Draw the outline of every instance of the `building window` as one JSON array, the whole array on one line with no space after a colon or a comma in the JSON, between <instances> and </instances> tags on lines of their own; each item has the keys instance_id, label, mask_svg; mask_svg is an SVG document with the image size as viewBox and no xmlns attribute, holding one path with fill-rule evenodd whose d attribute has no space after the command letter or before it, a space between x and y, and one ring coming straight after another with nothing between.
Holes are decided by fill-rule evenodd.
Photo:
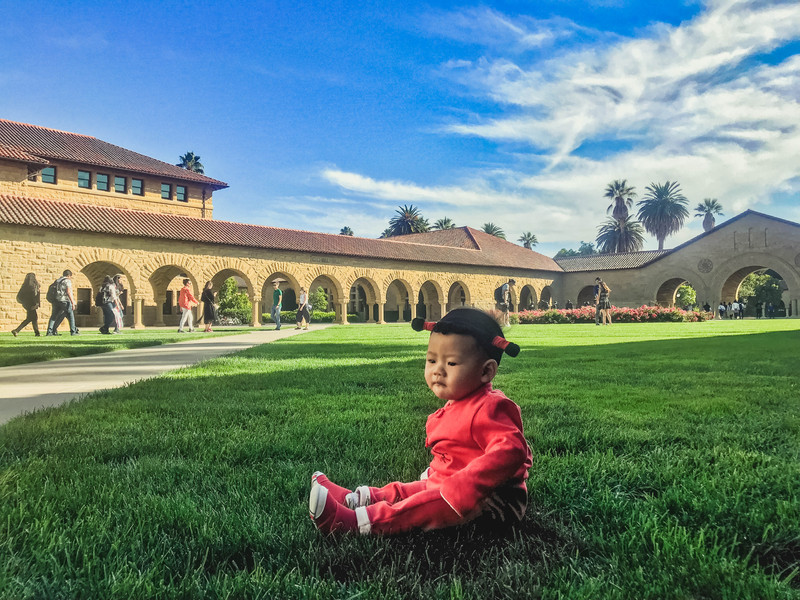
<instances>
[{"instance_id":1,"label":"building window","mask_svg":"<svg viewBox=\"0 0 800 600\"><path fill-rule=\"evenodd\" d=\"M91 311L92 301L91 303L92 292L91 288L77 288L77 292L75 312L78 315L90 315Z\"/></svg>"},{"instance_id":2,"label":"building window","mask_svg":"<svg viewBox=\"0 0 800 600\"><path fill-rule=\"evenodd\" d=\"M186 186L177 185L176 188L176 200L183 202L188 202L187 190Z\"/></svg>"},{"instance_id":3,"label":"building window","mask_svg":"<svg viewBox=\"0 0 800 600\"><path fill-rule=\"evenodd\" d=\"M127 193L127 178L120 176L114 176L114 184L115 192L124 194Z\"/></svg>"},{"instance_id":4,"label":"building window","mask_svg":"<svg viewBox=\"0 0 800 600\"><path fill-rule=\"evenodd\" d=\"M109 191L109 176L106 174L97 173L96 178L96 189L100 191Z\"/></svg>"},{"instance_id":5,"label":"building window","mask_svg":"<svg viewBox=\"0 0 800 600\"><path fill-rule=\"evenodd\" d=\"M162 199L172 200L172 184L161 183L161 195Z\"/></svg>"},{"instance_id":6,"label":"building window","mask_svg":"<svg viewBox=\"0 0 800 600\"><path fill-rule=\"evenodd\" d=\"M91 189L91 173L87 171L78 170L78 187L80 188Z\"/></svg>"},{"instance_id":7,"label":"building window","mask_svg":"<svg viewBox=\"0 0 800 600\"><path fill-rule=\"evenodd\" d=\"M143 180L134 178L131 181L131 192L133 195L144 196L144 189Z\"/></svg>"},{"instance_id":8,"label":"building window","mask_svg":"<svg viewBox=\"0 0 800 600\"><path fill-rule=\"evenodd\" d=\"M173 291L167 290L166 292L165 301L162 307L162 314L167 315L172 314L172 308L174 300L173 299Z\"/></svg>"},{"instance_id":9,"label":"building window","mask_svg":"<svg viewBox=\"0 0 800 600\"><path fill-rule=\"evenodd\" d=\"M56 178L56 167L45 167L41 173L41 178L43 183L55 184L57 183Z\"/></svg>"}]
</instances>

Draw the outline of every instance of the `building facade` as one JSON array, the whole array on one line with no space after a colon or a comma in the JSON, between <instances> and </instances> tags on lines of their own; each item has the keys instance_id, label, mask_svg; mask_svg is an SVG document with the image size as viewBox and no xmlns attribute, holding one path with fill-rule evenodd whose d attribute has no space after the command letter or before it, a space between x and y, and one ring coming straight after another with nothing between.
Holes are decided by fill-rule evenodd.
<instances>
[{"instance_id":1,"label":"building facade","mask_svg":"<svg viewBox=\"0 0 800 600\"><path fill-rule=\"evenodd\" d=\"M95 326L101 318L92 300L105 275L123 274L125 283L126 325L136 327L176 325L178 319L177 294L183 278L189 278L197 296L207 280L218 290L225 279L234 276L253 304L251 324L257 327L271 306L271 281L278 279L285 294L285 308L291 308L299 288L324 288L339 323L346 323L348 311L371 323L408 321L415 316L437 319L456 306L494 307L494 289L512 277L518 283L512 290L513 309L570 301L582 304L598 274L610 284L616 306L637 306L647 303L674 304L677 287L686 280L696 288L700 302L734 298L744 276L763 267L773 269L784 277L787 310L796 317L800 285L800 225L749 211L672 250L556 260L468 227L388 239L371 239L227 222L213 219L212 193L227 187L225 183L121 148L94 138L0 119L0 319L0 329L10 329L21 321L25 314L14 298L27 272L35 272L43 290L67 268L74 272L79 327ZM40 321L47 318L47 304L40 309Z\"/></svg>"}]
</instances>

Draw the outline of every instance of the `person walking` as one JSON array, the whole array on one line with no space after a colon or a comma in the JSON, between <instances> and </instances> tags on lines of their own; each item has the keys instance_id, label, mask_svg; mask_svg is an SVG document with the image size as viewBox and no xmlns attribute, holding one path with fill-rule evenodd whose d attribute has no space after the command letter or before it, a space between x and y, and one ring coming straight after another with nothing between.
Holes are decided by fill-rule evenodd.
<instances>
[{"instance_id":1,"label":"person walking","mask_svg":"<svg viewBox=\"0 0 800 600\"><path fill-rule=\"evenodd\" d=\"M56 289L55 299L52 305L53 311L50 318L46 335L58 335L57 330L64 318L68 320L71 336L80 335L75 323L74 310L76 303L74 298L72 280L72 273L68 268L55 283Z\"/></svg>"},{"instance_id":2,"label":"person walking","mask_svg":"<svg viewBox=\"0 0 800 600\"><path fill-rule=\"evenodd\" d=\"M26 310L26 318L18 327L12 330L12 334L15 338L21 330L30 323L32 326L35 336L39 337L40 333L38 325L38 315L37 311L40 305L40 287L35 275L33 272L27 274L16 298L17 302Z\"/></svg>"},{"instance_id":3,"label":"person walking","mask_svg":"<svg viewBox=\"0 0 800 600\"><path fill-rule=\"evenodd\" d=\"M273 305L271 311L271 316L276 324L275 330L280 330L281 326L280 316L282 305L282 297L283 293L279 286L279 280L273 280Z\"/></svg>"},{"instance_id":4,"label":"person walking","mask_svg":"<svg viewBox=\"0 0 800 600\"><path fill-rule=\"evenodd\" d=\"M510 290L516 283L514 279L510 279L501 286L499 294L500 298L499 305L501 311L502 319L501 325L507 328L510 324L510 317L509 313L511 306L511 297Z\"/></svg>"},{"instance_id":5,"label":"person walking","mask_svg":"<svg viewBox=\"0 0 800 600\"><path fill-rule=\"evenodd\" d=\"M190 279L187 278L183 280L183 286L180 291L179 296L179 306L182 312L178 333L184 333L184 326L188 323L189 333L194 332L192 308L198 305L199 303L193 295L190 286Z\"/></svg>"},{"instance_id":6,"label":"person walking","mask_svg":"<svg viewBox=\"0 0 800 600\"><path fill-rule=\"evenodd\" d=\"M118 334L123 327L124 307L122 300L124 291L124 286L122 280L123 274L116 274L113 278L113 282L116 288L114 306L115 328L114 332Z\"/></svg>"},{"instance_id":7,"label":"person walking","mask_svg":"<svg viewBox=\"0 0 800 600\"><path fill-rule=\"evenodd\" d=\"M104 317L103 325L99 328L100 334L119 334L117 315L120 304L117 285L111 276L105 276L100 292L102 297L102 302L101 307ZM113 325L114 331L110 331Z\"/></svg>"},{"instance_id":8,"label":"person walking","mask_svg":"<svg viewBox=\"0 0 800 600\"><path fill-rule=\"evenodd\" d=\"M212 332L212 327L213 323L216 319L216 313L215 294L212 281L208 281L205 286L201 296L201 300L204 304L203 311L203 320L205 325L204 332Z\"/></svg>"},{"instance_id":9,"label":"person walking","mask_svg":"<svg viewBox=\"0 0 800 600\"><path fill-rule=\"evenodd\" d=\"M601 319L603 325L607 325L611 324L611 320L610 311L611 307L609 297L611 290L600 278L597 278L598 286L598 297L597 308L600 312Z\"/></svg>"},{"instance_id":10,"label":"person walking","mask_svg":"<svg viewBox=\"0 0 800 600\"><path fill-rule=\"evenodd\" d=\"M599 302L600 296L600 284L601 280L598 276L595 280L594 290L595 318L595 325L599 326L601 318L602 312Z\"/></svg>"},{"instance_id":11,"label":"person walking","mask_svg":"<svg viewBox=\"0 0 800 600\"><path fill-rule=\"evenodd\" d=\"M296 319L296 329L305 329L307 330L310 323L310 310L308 302L308 296L305 288L301 286L300 288L299 303Z\"/></svg>"}]
</instances>

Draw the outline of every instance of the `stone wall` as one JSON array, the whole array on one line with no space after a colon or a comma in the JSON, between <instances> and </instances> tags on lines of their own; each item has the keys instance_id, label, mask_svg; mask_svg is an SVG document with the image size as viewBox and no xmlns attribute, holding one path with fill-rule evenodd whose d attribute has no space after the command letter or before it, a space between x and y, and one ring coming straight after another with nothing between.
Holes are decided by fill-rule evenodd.
<instances>
[{"instance_id":1,"label":"stone wall","mask_svg":"<svg viewBox=\"0 0 800 600\"><path fill-rule=\"evenodd\" d=\"M424 311L427 318L438 319L449 310L462 304L487 309L494 308L494 289L510 278L516 279L517 285L512 291L512 302L517 305L523 288L539 297L545 288L557 287L561 273L504 269L493 270L474 267L433 265L422 262L407 262L319 255L294 251L269 251L252 248L63 231L0 224L0 269L4 276L0 284L0 329L8 330L23 320L24 312L14 299L26 273L35 272L44 294L48 285L67 268L74 272L75 288L92 288L89 297L93 298L105 275L123 274L128 292L128 324L138 327L173 325L177 315L163 315L163 306L170 290L174 301L183 276L190 279L197 298L205 281L212 281L216 290L227 277L236 276L242 281L254 306L251 324L258 325L261 313L270 311L273 278L282 278L281 287L295 289L321 286L327 289L339 322L344 322L352 286L361 285L374 312L369 321L383 322L385 313L400 313L398 304L408 298L413 317ZM98 309L92 308L91 315L79 318L79 326L93 325L99 320ZM40 311L40 324L47 316L51 307L43 300L44 307ZM416 306L421 294L423 308Z\"/></svg>"}]
</instances>

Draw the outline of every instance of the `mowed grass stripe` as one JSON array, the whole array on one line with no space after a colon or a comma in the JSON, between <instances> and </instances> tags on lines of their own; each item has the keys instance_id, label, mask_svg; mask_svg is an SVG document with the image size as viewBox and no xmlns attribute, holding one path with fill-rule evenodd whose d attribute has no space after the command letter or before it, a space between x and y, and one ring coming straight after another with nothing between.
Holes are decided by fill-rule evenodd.
<instances>
[{"instance_id":1,"label":"mowed grass stripe","mask_svg":"<svg viewBox=\"0 0 800 600\"><path fill-rule=\"evenodd\" d=\"M416 478L429 460L424 444L424 418L440 405L424 385L422 372L427 335L403 326L341 326L270 344L12 421L0 430L0 598L78 597L227 598L798 598L800 593L797 571L800 558L800 413L796 354L800 333L797 320L670 324L516 326L507 335L524 349L517 359L505 357L495 384L522 406L527 435L534 452L527 519L519 529L500 536L470 527L391 538L322 538L306 516L310 473L319 468L346 486Z\"/></svg>"}]
</instances>

